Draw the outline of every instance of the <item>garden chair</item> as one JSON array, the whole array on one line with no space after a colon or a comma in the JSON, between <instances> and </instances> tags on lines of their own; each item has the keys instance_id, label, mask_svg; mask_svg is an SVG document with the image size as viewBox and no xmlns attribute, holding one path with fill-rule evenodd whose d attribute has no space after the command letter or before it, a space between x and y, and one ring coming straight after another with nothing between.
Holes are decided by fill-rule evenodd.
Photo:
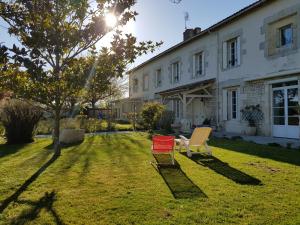
<instances>
[{"instance_id":1,"label":"garden chair","mask_svg":"<svg viewBox=\"0 0 300 225\"><path fill-rule=\"evenodd\" d=\"M208 146L207 141L210 139L208 139L212 131L212 128L206 127L204 127L200 128L195 128L192 135L190 139L188 139L185 137L181 135L180 136L180 151L183 145L186 148L188 157L192 157L193 154L199 154L199 153L200 148L204 148L206 153L209 155L213 155L212 154L211 148ZM191 147L197 147L197 151L199 152L194 152L191 151Z\"/></svg>"},{"instance_id":2,"label":"garden chair","mask_svg":"<svg viewBox=\"0 0 300 225\"><path fill-rule=\"evenodd\" d=\"M170 155L171 159L172 165L175 165L174 154L175 137L173 136L153 136L152 141L152 154L154 155L158 155L162 154L167 155L165 154ZM159 165L164 165L164 163L158 163L160 162L156 163Z\"/></svg>"}]
</instances>

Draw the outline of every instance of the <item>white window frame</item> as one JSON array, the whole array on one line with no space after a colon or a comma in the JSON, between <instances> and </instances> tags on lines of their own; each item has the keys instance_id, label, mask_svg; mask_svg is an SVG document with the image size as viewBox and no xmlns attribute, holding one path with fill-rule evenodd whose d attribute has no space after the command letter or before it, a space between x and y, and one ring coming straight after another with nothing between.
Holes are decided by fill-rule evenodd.
<instances>
[{"instance_id":1,"label":"white window frame","mask_svg":"<svg viewBox=\"0 0 300 225\"><path fill-rule=\"evenodd\" d=\"M238 118L238 106L239 108L238 102L239 98L238 94L238 90L236 89L232 90L230 90L230 114L231 114L230 116L232 120L237 120ZM235 104L233 102L233 93L235 93ZM234 110L233 107L234 109L234 105L235 107L235 111ZM235 117L234 116L234 112L235 112Z\"/></svg>"},{"instance_id":2,"label":"white window frame","mask_svg":"<svg viewBox=\"0 0 300 225\"><path fill-rule=\"evenodd\" d=\"M162 86L162 69L157 69L155 73L155 85L157 88Z\"/></svg>"},{"instance_id":3,"label":"white window frame","mask_svg":"<svg viewBox=\"0 0 300 225\"><path fill-rule=\"evenodd\" d=\"M224 42L223 43L223 69L229 69L234 68L240 66L241 62L241 40L240 36L238 36L233 38L232 38ZM234 59L234 65L232 62L232 56ZM232 52L233 48L231 47L234 47L234 52Z\"/></svg>"},{"instance_id":4,"label":"white window frame","mask_svg":"<svg viewBox=\"0 0 300 225\"><path fill-rule=\"evenodd\" d=\"M179 83L180 79L180 65L179 61L172 63L171 66L171 71L172 83Z\"/></svg>"},{"instance_id":5,"label":"white window frame","mask_svg":"<svg viewBox=\"0 0 300 225\"><path fill-rule=\"evenodd\" d=\"M193 77L197 77L205 75L204 74L204 54L203 52L199 52L195 54L194 53L193 62L193 66L194 64L193 69L194 67L193 73ZM201 57L201 62L200 60Z\"/></svg>"},{"instance_id":6,"label":"white window frame","mask_svg":"<svg viewBox=\"0 0 300 225\"><path fill-rule=\"evenodd\" d=\"M227 66L228 68L232 68L237 66L237 38L234 38L228 41L227 42Z\"/></svg>"},{"instance_id":7,"label":"white window frame","mask_svg":"<svg viewBox=\"0 0 300 225\"><path fill-rule=\"evenodd\" d=\"M173 103L172 109L173 107L173 111L175 115L176 120L177 119L180 119L182 114L181 104L181 100L179 99L175 99L171 102Z\"/></svg>"}]
</instances>

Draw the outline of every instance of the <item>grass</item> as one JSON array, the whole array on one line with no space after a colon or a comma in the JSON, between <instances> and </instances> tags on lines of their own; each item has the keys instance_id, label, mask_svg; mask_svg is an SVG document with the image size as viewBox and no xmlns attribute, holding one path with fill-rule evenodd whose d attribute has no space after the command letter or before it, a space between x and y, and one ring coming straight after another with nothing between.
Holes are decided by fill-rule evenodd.
<instances>
[{"instance_id":1,"label":"grass","mask_svg":"<svg viewBox=\"0 0 300 225\"><path fill-rule=\"evenodd\" d=\"M153 160L149 152L151 142L145 133L134 133L96 136L88 136L82 144L63 149L61 157L49 163L53 153L49 146L52 140L46 139L38 139L35 143L19 146L12 146L0 145L0 202L5 203L9 202L0 216L0 224L166 224L300 224L300 219L300 152L295 150L289 150L277 147L259 145L238 140L214 139L209 143L213 148L213 157L196 157L191 160L183 154L178 153L174 154L179 167L159 167L157 171L148 161Z\"/></svg>"},{"instance_id":2,"label":"grass","mask_svg":"<svg viewBox=\"0 0 300 225\"><path fill-rule=\"evenodd\" d=\"M106 131L108 130L108 124L106 120L102 120L91 118L87 119L86 118L82 124L82 128L84 128L87 133ZM50 118L46 120L41 120L38 124L36 131L36 134L51 134L53 127L53 122ZM79 119L73 118L69 118L65 119L61 119L61 128L75 128L79 129L81 127L80 123L81 123ZM114 130L121 131L129 131L133 130L133 126L130 124L121 124L113 121L112 125L114 129ZM1 128L0 131L1 133Z\"/></svg>"}]
</instances>

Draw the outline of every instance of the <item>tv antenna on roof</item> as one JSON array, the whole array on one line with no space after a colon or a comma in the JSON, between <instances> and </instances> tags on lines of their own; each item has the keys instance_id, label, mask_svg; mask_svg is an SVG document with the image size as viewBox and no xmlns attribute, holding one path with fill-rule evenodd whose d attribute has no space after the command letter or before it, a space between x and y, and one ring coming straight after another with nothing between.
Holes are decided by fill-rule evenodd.
<instances>
[{"instance_id":1,"label":"tv antenna on roof","mask_svg":"<svg viewBox=\"0 0 300 225\"><path fill-rule=\"evenodd\" d=\"M177 4L181 2L183 0L170 0L171 2Z\"/></svg>"},{"instance_id":2,"label":"tv antenna on roof","mask_svg":"<svg viewBox=\"0 0 300 225\"><path fill-rule=\"evenodd\" d=\"M189 17L190 19L189 14L190 13L186 12L184 14L185 25L185 29L187 29L187 21L189 21Z\"/></svg>"}]
</instances>

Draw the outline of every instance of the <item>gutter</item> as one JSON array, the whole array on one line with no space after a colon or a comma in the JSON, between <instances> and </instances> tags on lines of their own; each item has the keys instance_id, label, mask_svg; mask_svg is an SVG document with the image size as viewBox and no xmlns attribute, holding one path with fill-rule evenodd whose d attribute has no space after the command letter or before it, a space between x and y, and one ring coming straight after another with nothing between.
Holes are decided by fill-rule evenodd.
<instances>
[{"instance_id":1,"label":"gutter","mask_svg":"<svg viewBox=\"0 0 300 225\"><path fill-rule=\"evenodd\" d=\"M279 71L267 74L263 76L255 75L257 77L247 78L243 80L246 82L254 81L259 80L268 79L277 78L281 76L285 76L299 74L300 76L300 68L294 68L296 69L289 70ZM248 76L251 77L251 75Z\"/></svg>"}]
</instances>

